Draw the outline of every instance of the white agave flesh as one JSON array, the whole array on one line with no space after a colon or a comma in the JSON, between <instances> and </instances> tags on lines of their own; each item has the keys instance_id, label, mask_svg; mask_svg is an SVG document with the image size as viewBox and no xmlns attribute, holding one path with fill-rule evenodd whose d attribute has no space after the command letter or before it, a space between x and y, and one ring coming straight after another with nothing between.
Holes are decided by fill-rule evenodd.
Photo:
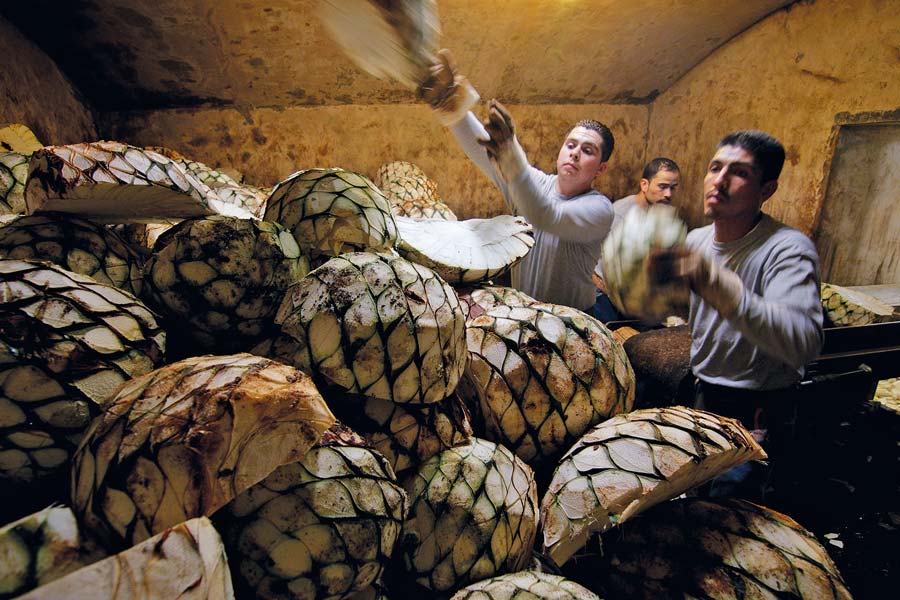
<instances>
[{"instance_id":1,"label":"white agave flesh","mask_svg":"<svg viewBox=\"0 0 900 600\"><path fill-rule=\"evenodd\" d=\"M532 228L523 218L509 215L501 215L490 219L472 219L461 221L452 221L441 219L414 219L407 217L395 217L399 236L397 250L408 259L431 268L450 283L475 283L485 281L504 273L526 255L534 244Z\"/></svg>"}]
</instances>

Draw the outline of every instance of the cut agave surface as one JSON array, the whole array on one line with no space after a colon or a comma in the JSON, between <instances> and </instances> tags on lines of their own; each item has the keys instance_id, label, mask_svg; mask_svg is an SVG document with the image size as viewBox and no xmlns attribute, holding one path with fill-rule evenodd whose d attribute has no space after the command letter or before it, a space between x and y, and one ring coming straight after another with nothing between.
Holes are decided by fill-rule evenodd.
<instances>
[{"instance_id":1,"label":"cut agave surface","mask_svg":"<svg viewBox=\"0 0 900 600\"><path fill-rule=\"evenodd\" d=\"M346 598L374 584L383 571L394 550L407 511L407 498L383 456L367 447L363 439L342 425L335 424L300 461L281 466L262 481L239 495L220 515L227 548L243 598L273 598L335 599Z\"/></svg>"},{"instance_id":2,"label":"cut agave surface","mask_svg":"<svg viewBox=\"0 0 900 600\"><path fill-rule=\"evenodd\" d=\"M827 319L836 326L865 325L891 320L894 312L892 307L869 295L860 291L832 284L821 283L821 300Z\"/></svg>"},{"instance_id":3,"label":"cut agave surface","mask_svg":"<svg viewBox=\"0 0 900 600\"><path fill-rule=\"evenodd\" d=\"M467 342L469 357L466 373L474 384L490 438L507 446L534 467L552 467L564 451L592 426L613 415L631 410L635 393L634 374L623 348L600 322L577 310L559 305L534 304L526 307L495 306L467 323Z\"/></svg>"},{"instance_id":4,"label":"cut agave surface","mask_svg":"<svg viewBox=\"0 0 900 600\"><path fill-rule=\"evenodd\" d=\"M518 290L510 287L482 284L471 287L466 286L458 288L460 299L468 310L467 321L476 318L490 308L499 305L510 307L523 307L538 304L537 300Z\"/></svg>"},{"instance_id":5,"label":"cut agave surface","mask_svg":"<svg viewBox=\"0 0 900 600\"><path fill-rule=\"evenodd\" d=\"M528 570L494 577L468 585L454 594L450 600L601 600L598 596L583 586L575 582L554 574Z\"/></svg>"},{"instance_id":6,"label":"cut agave surface","mask_svg":"<svg viewBox=\"0 0 900 600\"><path fill-rule=\"evenodd\" d=\"M110 400L119 386L131 378L145 374L162 364L165 352L165 336L152 312L133 296L117 288L71 272L46 262L4 259L0 263L0 478L26 482L63 470L94 415Z\"/></svg>"},{"instance_id":7,"label":"cut agave surface","mask_svg":"<svg viewBox=\"0 0 900 600\"><path fill-rule=\"evenodd\" d=\"M139 297L142 289L142 259L132 248L110 229L77 217L58 213L22 216L0 228L0 258L47 260L68 270L122 289Z\"/></svg>"},{"instance_id":8,"label":"cut agave surface","mask_svg":"<svg viewBox=\"0 0 900 600\"><path fill-rule=\"evenodd\" d=\"M281 304L276 319L283 329L270 350L272 356L305 370L348 392L400 403L430 403L442 400L453 392L465 367L465 317L455 291L430 269L397 256L381 253L349 253L330 260L310 273L290 289Z\"/></svg>"},{"instance_id":9,"label":"cut agave surface","mask_svg":"<svg viewBox=\"0 0 900 600\"><path fill-rule=\"evenodd\" d=\"M192 353L212 352L223 353L242 351L276 330L275 313L288 288L308 273L309 264L291 233L275 223L215 215L209 217L186 220L161 235L156 244L156 250L146 265L145 297L148 303L168 320L172 334L170 342L179 343Z\"/></svg>"},{"instance_id":10,"label":"cut agave surface","mask_svg":"<svg viewBox=\"0 0 900 600\"><path fill-rule=\"evenodd\" d=\"M104 558L107 555L81 533L74 514L68 507L52 506L0 528L0 598L11 598L48 583Z\"/></svg>"},{"instance_id":11,"label":"cut agave surface","mask_svg":"<svg viewBox=\"0 0 900 600\"><path fill-rule=\"evenodd\" d=\"M673 207L656 204L645 210L630 210L619 225L614 228L603 243L601 263L603 267L603 276L609 299L622 314L652 320L660 320L672 314L686 314L690 296L689 286L683 282L655 283L650 279L648 263L651 253L656 250L666 250L684 243L688 229Z\"/></svg>"},{"instance_id":12,"label":"cut agave surface","mask_svg":"<svg viewBox=\"0 0 900 600\"><path fill-rule=\"evenodd\" d=\"M396 217L399 236L397 250L408 259L433 269L447 281L453 284L479 283L501 275L507 271L530 251L534 243L532 228L523 218L509 215L503 215L488 219L471 219L463 221L449 221L440 219L420 220L403 217Z\"/></svg>"},{"instance_id":13,"label":"cut agave surface","mask_svg":"<svg viewBox=\"0 0 900 600\"><path fill-rule=\"evenodd\" d=\"M72 481L72 503L82 522L110 545L134 544L192 517L209 515L282 464L299 460L335 421L310 378L288 365L248 354L226 356L204 356L178 361L125 384L88 431L75 456Z\"/></svg>"},{"instance_id":14,"label":"cut agave surface","mask_svg":"<svg viewBox=\"0 0 900 600\"><path fill-rule=\"evenodd\" d=\"M44 600L54 598L76 600L234 600L234 594L225 551L220 537L208 519L200 517L177 525L127 550L83 568L20 597L20 600Z\"/></svg>"},{"instance_id":15,"label":"cut agave surface","mask_svg":"<svg viewBox=\"0 0 900 600\"><path fill-rule=\"evenodd\" d=\"M561 566L583 547L591 535L618 525L652 506L682 493L747 461L767 458L761 447L738 421L703 411L682 407L669 407L638 410L609 419L590 430L563 457L542 500L541 513L544 553Z\"/></svg>"},{"instance_id":16,"label":"cut agave surface","mask_svg":"<svg viewBox=\"0 0 900 600\"><path fill-rule=\"evenodd\" d=\"M15 152L27 155L31 154L42 148L43 144L39 141L33 132L25 124L5 124L0 126L0 152Z\"/></svg>"},{"instance_id":17,"label":"cut agave surface","mask_svg":"<svg viewBox=\"0 0 900 600\"><path fill-rule=\"evenodd\" d=\"M375 251L388 250L394 246L397 238L397 229L388 201L372 182L364 176L337 168L298 171L276 186L266 204L264 219L280 223L292 232L303 250L313 259L336 257L343 253L368 250Z\"/></svg>"},{"instance_id":18,"label":"cut agave surface","mask_svg":"<svg viewBox=\"0 0 900 600\"><path fill-rule=\"evenodd\" d=\"M411 163L398 161L385 164L380 167L373 181L389 200L394 215L420 219L433 219L458 220L451 210L439 197L436 184L418 167Z\"/></svg>"},{"instance_id":19,"label":"cut agave surface","mask_svg":"<svg viewBox=\"0 0 900 600\"><path fill-rule=\"evenodd\" d=\"M243 218L253 218L251 212L221 201L212 189L171 159L152 151L112 141L101 141L63 146L47 146L32 155L26 185L26 208L29 213L52 211L73 213L100 223L156 222L162 220L221 214Z\"/></svg>"},{"instance_id":20,"label":"cut agave surface","mask_svg":"<svg viewBox=\"0 0 900 600\"><path fill-rule=\"evenodd\" d=\"M816 538L791 518L767 508L737 499L714 502L693 498L669 501L653 508L632 521L615 536L604 542L605 552L609 557L609 568L603 570L608 580L607 591L616 598L652 599L671 598L727 598L731 599L784 598L815 600L850 600L851 596L833 562Z\"/></svg>"},{"instance_id":21,"label":"cut agave surface","mask_svg":"<svg viewBox=\"0 0 900 600\"><path fill-rule=\"evenodd\" d=\"M401 550L406 569L420 585L438 592L452 591L470 583L494 576L521 570L529 561L538 523L537 492L532 469L505 447L473 437L469 443L445 450L434 456L406 477L403 484L411 502L408 520L404 523Z\"/></svg>"}]
</instances>

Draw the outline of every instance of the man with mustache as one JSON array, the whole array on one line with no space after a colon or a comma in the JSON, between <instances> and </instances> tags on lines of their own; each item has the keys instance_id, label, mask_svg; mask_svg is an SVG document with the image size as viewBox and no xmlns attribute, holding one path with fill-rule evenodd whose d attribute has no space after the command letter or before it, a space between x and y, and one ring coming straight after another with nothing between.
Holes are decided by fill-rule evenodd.
<instances>
[{"instance_id":1,"label":"man with mustache","mask_svg":"<svg viewBox=\"0 0 900 600\"><path fill-rule=\"evenodd\" d=\"M441 51L440 62L432 66L432 76L419 90L420 96L430 104L444 124L448 125L463 150L500 190L510 210L526 218L534 227L535 243L528 255L512 270L512 286L539 300L589 311L596 299L591 274L599 258L601 246L613 222L613 209L609 199L592 188L594 179L607 168L615 140L608 127L594 120L581 120L567 135L558 154L556 175L547 174L530 165L516 135L514 121L504 106L495 100L490 100L488 120L483 124L469 111L457 119L449 117L464 95L467 82L455 70L447 51Z\"/></svg>"},{"instance_id":2,"label":"man with mustache","mask_svg":"<svg viewBox=\"0 0 900 600\"><path fill-rule=\"evenodd\" d=\"M740 420L758 439L771 438L765 446L772 461L776 462L798 393L795 386L804 374L804 366L817 357L823 345L823 317L820 296L819 260L815 247L805 235L762 212L762 204L775 193L785 156L783 146L774 137L759 131L737 131L723 138L708 166L704 182L704 214L712 219L712 224L689 232L685 249L657 255L651 267L661 279L667 273L686 279L692 289L690 312L692 370L697 379L695 406ZM761 492L768 474L763 471L741 484L749 465L714 482L725 495L735 483L745 495Z\"/></svg>"}]
</instances>

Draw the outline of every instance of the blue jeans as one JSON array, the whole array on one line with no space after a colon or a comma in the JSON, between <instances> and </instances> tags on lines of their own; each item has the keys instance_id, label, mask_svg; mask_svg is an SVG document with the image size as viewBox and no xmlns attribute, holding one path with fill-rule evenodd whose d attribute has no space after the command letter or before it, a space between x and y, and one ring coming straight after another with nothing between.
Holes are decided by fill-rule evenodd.
<instances>
[{"instance_id":1,"label":"blue jeans","mask_svg":"<svg viewBox=\"0 0 900 600\"><path fill-rule=\"evenodd\" d=\"M598 290L596 294L596 298L595 303L589 312L592 316L604 323L614 321L621 320L622 316L614 307L606 294Z\"/></svg>"}]
</instances>

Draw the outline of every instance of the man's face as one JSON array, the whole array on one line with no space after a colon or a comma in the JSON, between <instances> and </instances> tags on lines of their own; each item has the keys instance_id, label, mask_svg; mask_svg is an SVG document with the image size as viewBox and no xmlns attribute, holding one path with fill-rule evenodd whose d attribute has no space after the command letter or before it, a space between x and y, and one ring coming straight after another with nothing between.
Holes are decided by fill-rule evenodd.
<instances>
[{"instance_id":1,"label":"man's face","mask_svg":"<svg viewBox=\"0 0 900 600\"><path fill-rule=\"evenodd\" d=\"M582 127L575 127L567 136L559 152L557 160L557 173L559 178L566 181L571 187L589 189L596 175L603 171L607 164L601 160L602 150L602 139L596 131Z\"/></svg>"},{"instance_id":2,"label":"man's face","mask_svg":"<svg viewBox=\"0 0 900 600\"><path fill-rule=\"evenodd\" d=\"M680 175L678 171L660 170L649 180L641 178L640 187L649 205L660 203L669 204L671 203L680 183Z\"/></svg>"},{"instance_id":3,"label":"man's face","mask_svg":"<svg viewBox=\"0 0 900 600\"><path fill-rule=\"evenodd\" d=\"M762 203L772 195L777 187L777 181L761 182L761 172L752 154L737 146L724 146L719 148L710 162L704 181L704 215L716 219L754 219L761 208Z\"/></svg>"}]
</instances>

